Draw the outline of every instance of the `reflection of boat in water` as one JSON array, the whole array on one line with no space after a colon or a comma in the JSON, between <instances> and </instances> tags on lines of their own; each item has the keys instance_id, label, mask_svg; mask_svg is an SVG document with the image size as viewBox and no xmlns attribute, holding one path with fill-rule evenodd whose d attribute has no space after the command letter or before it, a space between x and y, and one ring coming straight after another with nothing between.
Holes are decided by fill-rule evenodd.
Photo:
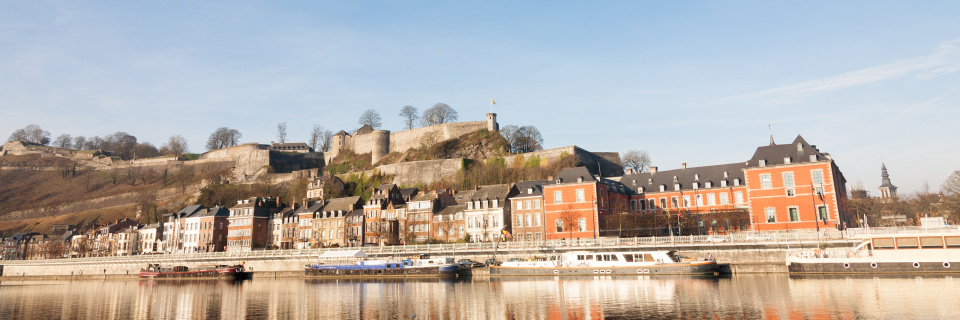
<instances>
[{"instance_id":1,"label":"reflection of boat in water","mask_svg":"<svg viewBox=\"0 0 960 320\"><path fill-rule=\"evenodd\" d=\"M532 261L508 261L498 266L489 267L490 275L540 275L563 276L606 275L688 275L706 274L713 275L718 272L716 260L698 260L686 258L676 255L674 251L600 252L572 251L553 255L543 259Z\"/></svg>"},{"instance_id":2,"label":"reflection of boat in water","mask_svg":"<svg viewBox=\"0 0 960 320\"><path fill-rule=\"evenodd\" d=\"M185 266L163 266L159 264L148 264L146 268L141 270L139 275L141 278L154 279L216 279L239 280L249 278L250 274L244 271L244 265L222 265L200 266L192 269Z\"/></svg>"},{"instance_id":3,"label":"reflection of boat in water","mask_svg":"<svg viewBox=\"0 0 960 320\"><path fill-rule=\"evenodd\" d=\"M870 236L852 250L821 250L817 249L795 252L787 256L786 263L790 274L845 274L866 273L875 274L879 273L898 274L925 273L960 273L960 234L943 234L931 233L929 234L891 234Z\"/></svg>"},{"instance_id":4,"label":"reflection of boat in water","mask_svg":"<svg viewBox=\"0 0 960 320\"><path fill-rule=\"evenodd\" d=\"M347 251L328 251L320 256L318 264L310 264L305 266L305 277L332 278L405 278L409 277L440 278L457 278L459 269L459 265L455 263L453 258L430 258L424 255L418 258L404 259L398 261L372 260L361 250L351 250Z\"/></svg>"}]
</instances>

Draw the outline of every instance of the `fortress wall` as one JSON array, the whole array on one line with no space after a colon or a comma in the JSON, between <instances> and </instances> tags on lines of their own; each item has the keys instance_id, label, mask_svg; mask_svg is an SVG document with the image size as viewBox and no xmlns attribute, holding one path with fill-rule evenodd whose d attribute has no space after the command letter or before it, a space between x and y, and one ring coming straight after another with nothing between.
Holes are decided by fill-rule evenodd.
<instances>
[{"instance_id":1,"label":"fortress wall","mask_svg":"<svg viewBox=\"0 0 960 320\"><path fill-rule=\"evenodd\" d=\"M476 131L487 127L487 121L475 121L473 122L462 122L448 123L418 128L390 133L390 139L389 152L402 152L412 148L420 147L424 136L435 136L440 141L453 139Z\"/></svg>"},{"instance_id":2,"label":"fortress wall","mask_svg":"<svg viewBox=\"0 0 960 320\"><path fill-rule=\"evenodd\" d=\"M378 139L380 136L373 133L366 134L359 134L353 137L349 140L353 140L348 144L354 153L358 154L371 153L377 148Z\"/></svg>"},{"instance_id":3,"label":"fortress wall","mask_svg":"<svg viewBox=\"0 0 960 320\"><path fill-rule=\"evenodd\" d=\"M443 179L445 177L452 177L457 171L461 169L462 163L462 159L447 159L445 160L433 160L410 162L386 165L377 167L376 170L383 174L395 176L393 183L400 185L414 185L418 183L422 183L426 184Z\"/></svg>"},{"instance_id":4,"label":"fortress wall","mask_svg":"<svg viewBox=\"0 0 960 320\"><path fill-rule=\"evenodd\" d=\"M507 167L515 166L514 162L522 157L522 161L526 161L533 157L538 156L541 158L540 164L543 166L559 159L565 153L572 156L576 154L576 146L567 146L558 148L543 150L514 155L509 155L504 157L505 162ZM516 164L516 166L521 166L524 164Z\"/></svg>"}]
</instances>

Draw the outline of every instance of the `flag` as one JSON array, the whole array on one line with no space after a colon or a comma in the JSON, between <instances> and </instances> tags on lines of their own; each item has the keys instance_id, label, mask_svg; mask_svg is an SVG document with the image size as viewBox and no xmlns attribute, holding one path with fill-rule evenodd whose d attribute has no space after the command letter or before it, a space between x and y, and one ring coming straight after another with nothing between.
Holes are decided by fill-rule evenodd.
<instances>
[{"instance_id":1,"label":"flag","mask_svg":"<svg viewBox=\"0 0 960 320\"><path fill-rule=\"evenodd\" d=\"M496 104L492 98L490 100L491 104L495 104L494 105Z\"/></svg>"},{"instance_id":2,"label":"flag","mask_svg":"<svg viewBox=\"0 0 960 320\"><path fill-rule=\"evenodd\" d=\"M508 237L512 237L512 236L509 231L508 231L504 229L502 229L502 232L504 236Z\"/></svg>"}]
</instances>

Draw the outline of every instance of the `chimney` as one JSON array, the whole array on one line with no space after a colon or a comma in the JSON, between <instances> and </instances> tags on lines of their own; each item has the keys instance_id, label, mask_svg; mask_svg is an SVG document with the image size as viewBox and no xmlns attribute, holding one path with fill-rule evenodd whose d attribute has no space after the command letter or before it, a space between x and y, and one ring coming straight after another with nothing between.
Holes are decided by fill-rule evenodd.
<instances>
[{"instance_id":1,"label":"chimney","mask_svg":"<svg viewBox=\"0 0 960 320\"><path fill-rule=\"evenodd\" d=\"M554 180L553 176L548 176L546 180L550 181Z\"/></svg>"},{"instance_id":2,"label":"chimney","mask_svg":"<svg viewBox=\"0 0 960 320\"><path fill-rule=\"evenodd\" d=\"M682 163L682 169L686 169L686 163Z\"/></svg>"},{"instance_id":3,"label":"chimney","mask_svg":"<svg viewBox=\"0 0 960 320\"><path fill-rule=\"evenodd\" d=\"M280 202L280 197L278 196L276 200L276 207L278 207L279 208L281 203Z\"/></svg>"},{"instance_id":4,"label":"chimney","mask_svg":"<svg viewBox=\"0 0 960 320\"><path fill-rule=\"evenodd\" d=\"M631 168L627 168L626 171L627 174L634 174L634 170Z\"/></svg>"},{"instance_id":5,"label":"chimney","mask_svg":"<svg viewBox=\"0 0 960 320\"><path fill-rule=\"evenodd\" d=\"M651 166L650 168L650 172L652 173L656 173L658 171L658 167L654 166Z\"/></svg>"}]
</instances>

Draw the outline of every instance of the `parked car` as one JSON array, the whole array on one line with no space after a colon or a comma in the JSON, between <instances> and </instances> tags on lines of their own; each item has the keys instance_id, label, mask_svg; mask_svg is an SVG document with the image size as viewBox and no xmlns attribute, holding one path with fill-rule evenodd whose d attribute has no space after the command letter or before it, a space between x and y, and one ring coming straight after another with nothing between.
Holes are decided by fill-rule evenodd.
<instances>
[{"instance_id":1,"label":"parked car","mask_svg":"<svg viewBox=\"0 0 960 320\"><path fill-rule=\"evenodd\" d=\"M490 266L498 266L502 263L501 262L495 259L488 259L485 261L485 265Z\"/></svg>"},{"instance_id":2,"label":"parked car","mask_svg":"<svg viewBox=\"0 0 960 320\"><path fill-rule=\"evenodd\" d=\"M470 259L462 259L458 261L458 263L462 268L479 267L483 267L484 265L483 263L477 262Z\"/></svg>"}]
</instances>

